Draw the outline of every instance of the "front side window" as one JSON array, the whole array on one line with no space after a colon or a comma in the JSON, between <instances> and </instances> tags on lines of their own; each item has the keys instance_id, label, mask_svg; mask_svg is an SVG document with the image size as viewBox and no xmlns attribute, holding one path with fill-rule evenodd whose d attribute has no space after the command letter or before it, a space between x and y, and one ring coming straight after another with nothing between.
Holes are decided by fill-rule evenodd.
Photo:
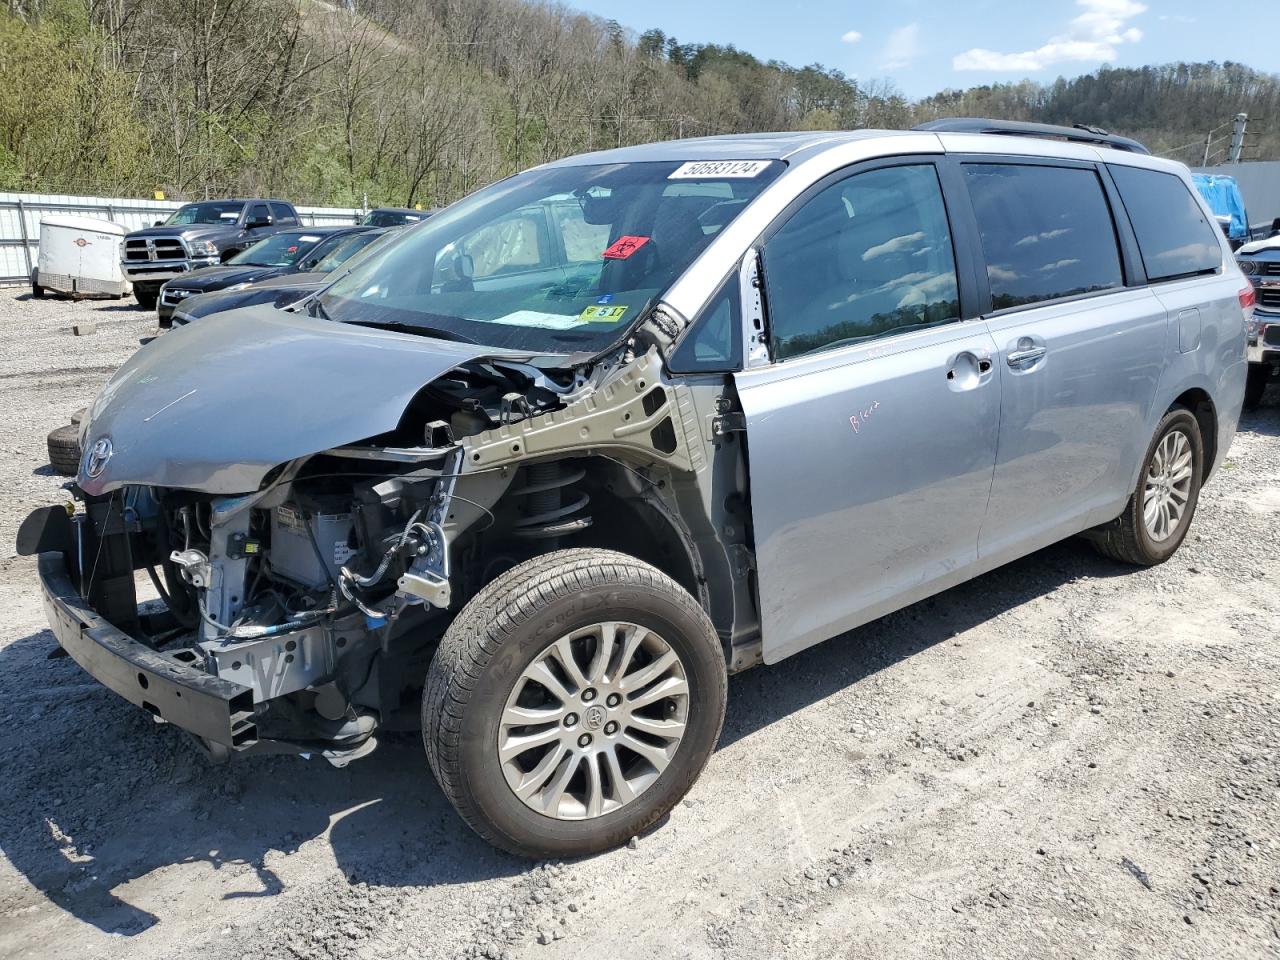
<instances>
[{"instance_id":1,"label":"front side window","mask_svg":"<svg viewBox=\"0 0 1280 960\"><path fill-rule=\"evenodd\" d=\"M230 264L272 267L289 267L303 257L322 240L320 235L303 231L284 231L270 236L253 244L226 262Z\"/></svg>"},{"instance_id":2,"label":"front side window","mask_svg":"<svg viewBox=\"0 0 1280 960\"><path fill-rule=\"evenodd\" d=\"M1148 279L1156 281L1215 272L1222 267L1223 255L1217 231L1210 223L1182 180L1173 174L1112 164L1110 170L1135 233Z\"/></svg>"},{"instance_id":3,"label":"front side window","mask_svg":"<svg viewBox=\"0 0 1280 960\"><path fill-rule=\"evenodd\" d=\"M239 218L243 209L243 203L213 201L188 204L179 208L165 221L165 225L220 224L234 224Z\"/></svg>"},{"instance_id":4,"label":"front side window","mask_svg":"<svg viewBox=\"0 0 1280 960\"><path fill-rule=\"evenodd\" d=\"M256 204L251 209L248 219L249 223L261 223L270 221L270 214L266 204Z\"/></svg>"},{"instance_id":5,"label":"front side window","mask_svg":"<svg viewBox=\"0 0 1280 960\"><path fill-rule=\"evenodd\" d=\"M952 241L938 177L932 164L891 167L860 173L827 187L807 201L763 247L772 352L775 359L785 359L895 333L959 319L959 296Z\"/></svg>"},{"instance_id":6,"label":"front side window","mask_svg":"<svg viewBox=\"0 0 1280 960\"><path fill-rule=\"evenodd\" d=\"M655 161L540 168L500 181L413 226L400 240L371 256L313 301L312 310L336 320L548 354L603 350L648 309L737 214L786 168L780 160L709 163Z\"/></svg>"},{"instance_id":7,"label":"front side window","mask_svg":"<svg viewBox=\"0 0 1280 960\"><path fill-rule=\"evenodd\" d=\"M1095 171L1084 168L985 163L964 165L981 239L994 310L1123 287L1123 275L1114 226L1103 188Z\"/></svg>"}]
</instances>

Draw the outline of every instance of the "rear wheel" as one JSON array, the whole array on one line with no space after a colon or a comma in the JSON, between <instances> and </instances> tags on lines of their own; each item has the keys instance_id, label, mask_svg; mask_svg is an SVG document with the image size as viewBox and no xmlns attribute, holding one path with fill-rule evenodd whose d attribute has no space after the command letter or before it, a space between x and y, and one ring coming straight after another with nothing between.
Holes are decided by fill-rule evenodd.
<instances>
[{"instance_id":1,"label":"rear wheel","mask_svg":"<svg viewBox=\"0 0 1280 960\"><path fill-rule=\"evenodd\" d=\"M74 476L78 473L81 454L79 439L79 427L75 424L70 424L58 428L49 433L47 439L47 448L50 466L61 475Z\"/></svg>"},{"instance_id":2,"label":"rear wheel","mask_svg":"<svg viewBox=\"0 0 1280 960\"><path fill-rule=\"evenodd\" d=\"M433 661L423 699L423 733L429 761L442 789L468 824L487 840L511 852L532 857L571 857L618 847L665 815L685 795L711 755L723 722L727 684L724 655L713 626L697 602L668 576L635 558L603 549L555 551L511 569L484 588L462 611L447 632Z\"/></svg>"},{"instance_id":3,"label":"rear wheel","mask_svg":"<svg viewBox=\"0 0 1280 960\"><path fill-rule=\"evenodd\" d=\"M1256 409L1261 403L1271 375L1271 366L1262 364L1250 363L1248 369L1244 399L1244 407L1248 410Z\"/></svg>"},{"instance_id":4,"label":"rear wheel","mask_svg":"<svg viewBox=\"0 0 1280 960\"><path fill-rule=\"evenodd\" d=\"M1095 545L1104 555L1123 562L1146 566L1163 562L1174 554L1185 537L1196 508L1204 471L1202 438L1197 420L1185 407L1175 407L1162 418L1146 456L1137 487L1120 518L1109 525L1092 532Z\"/></svg>"}]
</instances>

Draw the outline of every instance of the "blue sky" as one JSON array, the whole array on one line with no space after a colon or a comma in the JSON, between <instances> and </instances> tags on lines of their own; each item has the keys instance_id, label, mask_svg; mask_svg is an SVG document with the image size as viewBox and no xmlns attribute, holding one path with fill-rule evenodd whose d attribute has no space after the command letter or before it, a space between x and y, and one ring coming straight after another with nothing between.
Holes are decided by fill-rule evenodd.
<instances>
[{"instance_id":1,"label":"blue sky","mask_svg":"<svg viewBox=\"0 0 1280 960\"><path fill-rule=\"evenodd\" d=\"M797 66L818 62L861 78L890 78L910 97L924 96L944 88L1029 78L1042 81L1089 72L1104 64L1131 66L1175 61L1235 60L1265 71L1280 71L1280 45L1265 31L1236 18L1267 4L1245 5L1238 0L1212 4L1197 0L901 0L889 3L852 0L651 0L629 4L616 0L569 0L570 5L622 23L638 32L654 26L684 42L730 43L764 60L779 59Z\"/></svg>"}]
</instances>

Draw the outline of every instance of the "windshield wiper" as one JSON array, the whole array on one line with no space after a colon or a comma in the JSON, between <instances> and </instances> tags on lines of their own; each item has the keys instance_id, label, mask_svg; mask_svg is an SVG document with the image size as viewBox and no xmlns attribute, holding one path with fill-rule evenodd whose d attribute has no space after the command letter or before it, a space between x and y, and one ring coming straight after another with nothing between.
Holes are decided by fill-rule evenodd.
<instances>
[{"instance_id":1,"label":"windshield wiper","mask_svg":"<svg viewBox=\"0 0 1280 960\"><path fill-rule=\"evenodd\" d=\"M463 334L441 328L418 324L389 321L351 320L345 322L355 325L398 332L404 332L451 341L479 345L478 341Z\"/></svg>"},{"instance_id":2,"label":"windshield wiper","mask_svg":"<svg viewBox=\"0 0 1280 960\"><path fill-rule=\"evenodd\" d=\"M327 321L332 321L332 318L323 306L318 297L313 296L306 301L305 310L309 316L318 317Z\"/></svg>"}]
</instances>

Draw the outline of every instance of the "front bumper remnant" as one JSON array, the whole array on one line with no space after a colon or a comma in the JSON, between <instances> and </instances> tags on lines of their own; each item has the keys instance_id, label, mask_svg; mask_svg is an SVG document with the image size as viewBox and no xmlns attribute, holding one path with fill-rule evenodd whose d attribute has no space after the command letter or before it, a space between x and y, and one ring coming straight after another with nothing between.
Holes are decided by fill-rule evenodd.
<instances>
[{"instance_id":1,"label":"front bumper remnant","mask_svg":"<svg viewBox=\"0 0 1280 960\"><path fill-rule=\"evenodd\" d=\"M62 648L89 674L113 692L157 717L212 743L240 751L258 742L252 689L212 675L175 657L155 650L125 634L94 611L80 598L61 553L48 552L39 554L38 567L46 613L53 632Z\"/></svg>"}]
</instances>

